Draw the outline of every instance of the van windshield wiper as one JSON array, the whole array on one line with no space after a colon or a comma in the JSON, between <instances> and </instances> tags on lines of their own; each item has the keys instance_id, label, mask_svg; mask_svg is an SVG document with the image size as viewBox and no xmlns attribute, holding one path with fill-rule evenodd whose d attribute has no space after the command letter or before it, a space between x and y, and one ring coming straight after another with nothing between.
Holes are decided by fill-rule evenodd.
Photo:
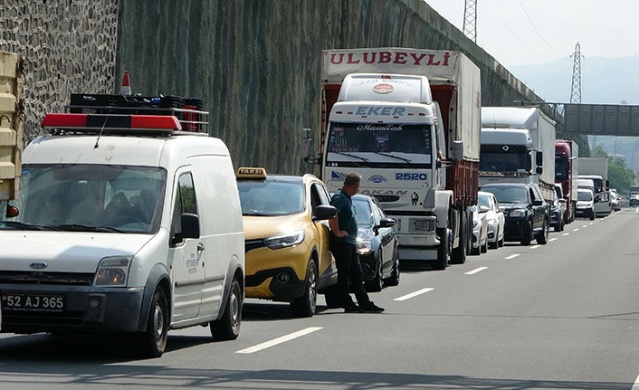
<instances>
[{"instance_id":1,"label":"van windshield wiper","mask_svg":"<svg viewBox=\"0 0 639 390\"><path fill-rule=\"evenodd\" d=\"M2 222L5 226L14 228L18 230L35 230L39 231L42 230L46 230L48 227L20 222L14 221L2 221Z\"/></svg>"},{"instance_id":2,"label":"van windshield wiper","mask_svg":"<svg viewBox=\"0 0 639 390\"><path fill-rule=\"evenodd\" d=\"M100 232L116 232L120 233L123 232L122 230L110 227L104 227L100 226L98 227L94 226L90 226L78 224L68 224L64 225L52 225L46 227L53 230L66 231L77 231Z\"/></svg>"}]
</instances>

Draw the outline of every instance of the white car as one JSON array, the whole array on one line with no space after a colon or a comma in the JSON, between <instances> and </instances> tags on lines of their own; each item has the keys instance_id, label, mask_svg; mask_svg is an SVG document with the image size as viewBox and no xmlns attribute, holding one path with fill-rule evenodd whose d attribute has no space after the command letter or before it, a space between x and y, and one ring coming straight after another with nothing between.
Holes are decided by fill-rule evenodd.
<instances>
[{"instance_id":1,"label":"white car","mask_svg":"<svg viewBox=\"0 0 639 390\"><path fill-rule=\"evenodd\" d=\"M488 246L492 249L496 249L504 245L504 233L505 217L503 211L499 209L499 204L494 194L489 192L478 191L478 200L479 212L485 214L485 218L487 221L488 226L487 235Z\"/></svg>"},{"instance_id":2,"label":"white car","mask_svg":"<svg viewBox=\"0 0 639 390\"><path fill-rule=\"evenodd\" d=\"M480 253L486 253L488 246L488 222L486 218L486 212L482 212L478 206L471 206L471 210L473 214L473 235L472 240L471 255L480 255Z\"/></svg>"}]
</instances>

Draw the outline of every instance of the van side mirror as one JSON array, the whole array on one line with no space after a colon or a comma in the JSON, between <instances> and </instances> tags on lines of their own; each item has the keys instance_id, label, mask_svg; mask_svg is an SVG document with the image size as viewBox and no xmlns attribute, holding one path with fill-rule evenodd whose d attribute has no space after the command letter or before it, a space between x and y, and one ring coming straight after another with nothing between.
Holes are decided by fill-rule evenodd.
<instances>
[{"instance_id":1,"label":"van side mirror","mask_svg":"<svg viewBox=\"0 0 639 390\"><path fill-rule=\"evenodd\" d=\"M199 217L195 214L186 213L181 215L182 235L182 239L191 238L199 238L200 236Z\"/></svg>"}]
</instances>

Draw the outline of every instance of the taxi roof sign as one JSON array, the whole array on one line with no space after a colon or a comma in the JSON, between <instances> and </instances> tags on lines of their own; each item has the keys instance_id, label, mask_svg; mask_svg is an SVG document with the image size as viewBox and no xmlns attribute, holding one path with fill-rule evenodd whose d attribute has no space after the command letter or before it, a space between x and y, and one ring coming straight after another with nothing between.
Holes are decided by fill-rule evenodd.
<instances>
[{"instance_id":1,"label":"taxi roof sign","mask_svg":"<svg viewBox=\"0 0 639 390\"><path fill-rule=\"evenodd\" d=\"M261 167L240 167L237 172L236 178L247 179L266 179L267 174L266 173L266 169Z\"/></svg>"}]
</instances>

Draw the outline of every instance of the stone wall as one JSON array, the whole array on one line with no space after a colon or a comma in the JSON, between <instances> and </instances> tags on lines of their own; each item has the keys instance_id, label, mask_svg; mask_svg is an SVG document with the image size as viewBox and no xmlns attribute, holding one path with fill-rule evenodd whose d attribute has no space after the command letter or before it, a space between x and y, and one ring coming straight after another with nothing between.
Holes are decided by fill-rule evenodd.
<instances>
[{"instance_id":1,"label":"stone wall","mask_svg":"<svg viewBox=\"0 0 639 390\"><path fill-rule=\"evenodd\" d=\"M25 113L24 133L26 142L35 137L40 131L40 123L46 112L54 111L61 112L69 101L70 93L91 91L97 93L109 93L113 90L116 59L118 0L0 0L0 50L22 54L25 59L24 95Z\"/></svg>"},{"instance_id":2,"label":"stone wall","mask_svg":"<svg viewBox=\"0 0 639 390\"><path fill-rule=\"evenodd\" d=\"M29 141L39 130L39 124L45 112L62 110L73 92L112 93L117 90L124 70L130 71L132 92L147 95L160 94L202 98L210 115L210 133L223 139L230 149L236 166L265 166L269 172L296 174L318 170L302 161L301 129L307 127L319 132L319 102L320 54L322 49L391 46L463 51L482 71L482 105L511 105L518 100L540 100L490 56L434 11L422 0L152 0L0 0L0 50L23 53L27 59L25 136Z\"/></svg>"}]
</instances>

